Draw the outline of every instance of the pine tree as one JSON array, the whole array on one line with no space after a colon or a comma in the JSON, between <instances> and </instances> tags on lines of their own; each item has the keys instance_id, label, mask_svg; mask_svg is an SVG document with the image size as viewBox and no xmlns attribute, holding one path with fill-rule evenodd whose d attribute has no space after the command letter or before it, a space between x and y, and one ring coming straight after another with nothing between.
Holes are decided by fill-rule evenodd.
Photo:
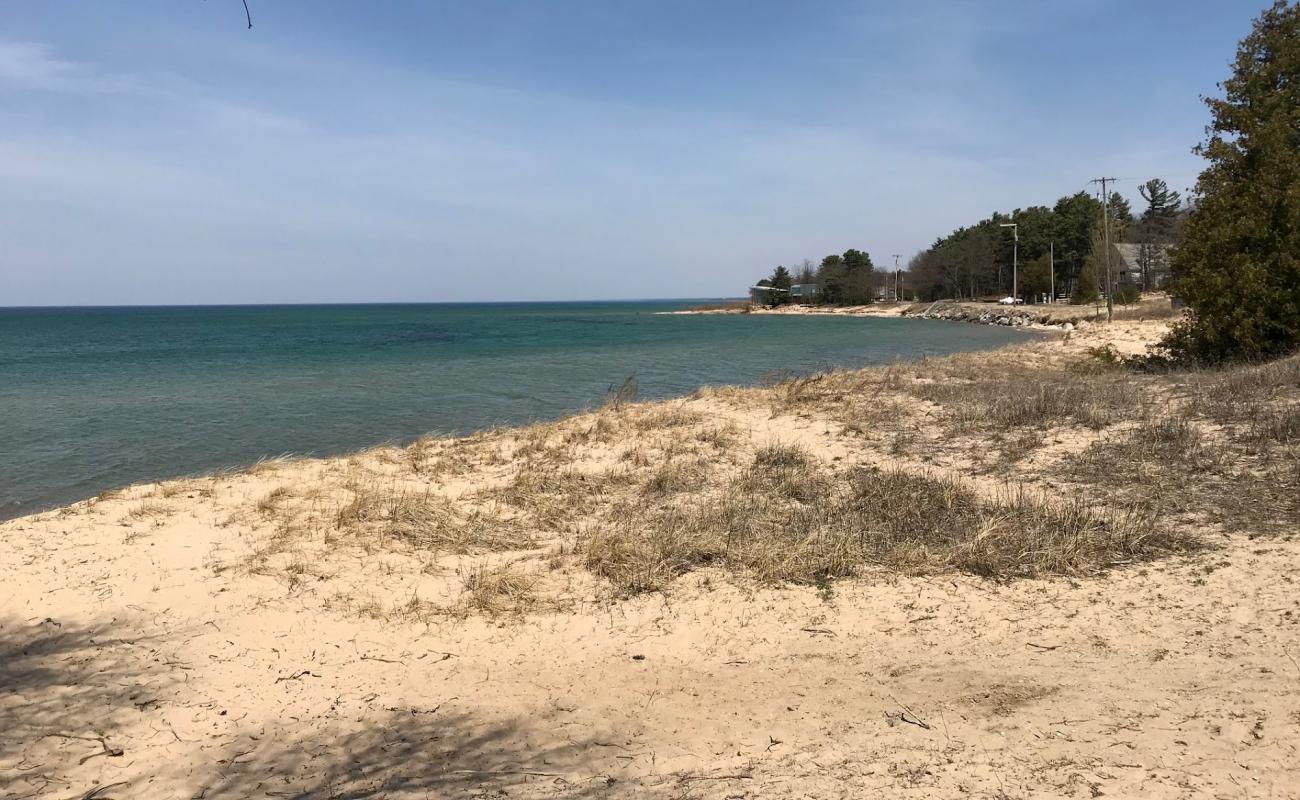
<instances>
[{"instance_id":1,"label":"pine tree","mask_svg":"<svg viewBox=\"0 0 1300 800\"><path fill-rule=\"evenodd\" d=\"M1139 186L1139 193L1148 204L1141 216L1141 220L1145 225L1160 229L1166 229L1171 226L1181 207L1181 198L1179 192L1170 190L1165 180L1153 178Z\"/></svg>"},{"instance_id":2,"label":"pine tree","mask_svg":"<svg viewBox=\"0 0 1300 800\"><path fill-rule=\"evenodd\" d=\"M784 304L791 300L789 291L793 283L792 275L787 268L779 264L775 269L770 279L770 286L774 291L770 293L773 304Z\"/></svg>"},{"instance_id":3,"label":"pine tree","mask_svg":"<svg viewBox=\"0 0 1300 800\"><path fill-rule=\"evenodd\" d=\"M1256 20L1250 34L1239 45L1231 77L1221 85L1225 97L1206 99L1212 117L1207 139L1195 151L1210 162L1197 182L1195 207L1188 219L1185 238L1172 260L1177 292L1186 299L1193 313L1164 343L1176 357L1210 363L1279 356L1300 348L1300 36L1300 7L1283 0L1277 1Z\"/></svg>"},{"instance_id":4,"label":"pine tree","mask_svg":"<svg viewBox=\"0 0 1300 800\"><path fill-rule=\"evenodd\" d=\"M1085 264L1080 271L1074 290L1071 295L1071 303L1081 305L1095 302L1100 296L1095 270L1091 264Z\"/></svg>"},{"instance_id":5,"label":"pine tree","mask_svg":"<svg viewBox=\"0 0 1300 800\"><path fill-rule=\"evenodd\" d=\"M1033 298L1039 295L1052 293L1051 278L1051 264L1049 254L1046 253L1022 265L1019 287L1022 294L1026 294Z\"/></svg>"},{"instance_id":6,"label":"pine tree","mask_svg":"<svg viewBox=\"0 0 1300 800\"><path fill-rule=\"evenodd\" d=\"M1096 302L1100 297L1100 276L1104 274L1105 267L1104 258L1104 239L1099 224L1092 238L1091 248L1089 254L1078 275L1075 288L1071 296L1071 302L1075 304L1086 304Z\"/></svg>"},{"instance_id":7,"label":"pine tree","mask_svg":"<svg viewBox=\"0 0 1300 800\"><path fill-rule=\"evenodd\" d=\"M1131 207L1128 201L1117 192L1112 192L1108 201L1108 209L1111 215L1113 240L1118 241L1123 240L1126 232L1133 219Z\"/></svg>"}]
</instances>

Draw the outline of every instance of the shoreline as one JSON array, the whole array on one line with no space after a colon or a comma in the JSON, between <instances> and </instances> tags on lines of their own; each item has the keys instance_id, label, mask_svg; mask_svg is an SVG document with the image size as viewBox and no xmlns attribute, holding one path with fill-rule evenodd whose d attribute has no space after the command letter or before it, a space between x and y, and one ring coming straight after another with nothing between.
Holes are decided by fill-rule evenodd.
<instances>
[{"instance_id":1,"label":"shoreline","mask_svg":"<svg viewBox=\"0 0 1300 800\"><path fill-rule=\"evenodd\" d=\"M982 792L1179 796L1233 790L1243 782L1285 791L1300 729L1287 653L1299 608L1285 579L1300 556L1300 542L1268 534L1269 517L1247 532L1217 525L1195 503L1213 487L1196 483L1200 455L1146 462L1145 450L1125 449L1143 406L1160 420L1188 387L1114 371L1088 354L1095 347L1138 353L1167 327L1160 321L1122 321L981 352L783 380L764 387L704 389L676 400L616 405L546 423L324 458L265 462L248 470L130 487L104 497L0 523L0 563L10 592L0 599L0 645L9 692L0 694L0 771L19 794L75 796L112 783L131 796L384 793L400 798L507 790L512 797L580 796L593 785L608 798L901 792L904 797L957 797ZM831 552L760 543L721 560L709 522L778 533L808 518L793 504L762 505L772 493L846 503L840 492L855 486L886 501L869 509L907 531L916 512L931 533L967 524L922 498L937 490L990 505L979 550L941 538L881 553L855 568ZM1069 505L1150 485L1181 492L1166 542L1139 525L1123 553L1070 547L1030 565L1014 538L1033 525L1123 525L1125 517ZM1294 502L1267 481L1229 488L1259 515ZM1110 482L1127 469L1181 469L1194 470L1162 481ZM1218 413L1238 413L1241 389L1274 373L1255 373ZM1231 444L1214 426L1195 418L1207 442ZM832 537L841 509L819 518ZM1121 670L1133 679L1119 687L1105 677Z\"/></svg>"},{"instance_id":2,"label":"shoreline","mask_svg":"<svg viewBox=\"0 0 1300 800\"><path fill-rule=\"evenodd\" d=\"M544 370L532 373L528 348L503 346L503 361L484 348L455 345L432 353L404 350L420 366L404 368L405 382L393 370L375 369L356 356L322 356L310 347L301 351L312 356L301 369L285 359L280 376L261 388L241 381L249 368L268 368L222 360L223 385L217 386L178 356L160 362L155 401L136 413L161 425L143 426L131 438L118 432L131 429L129 393L108 367L58 384L63 397L79 397L78 387L93 385L99 390L82 403L54 402L46 412L21 413L33 429L28 437L0 436L0 450L6 440L23 456L0 468L0 520L16 518L86 500L104 490L253 466L257 460L285 455L321 457L340 456L385 443L406 444L431 434L465 433L550 420L600 405L610 385L635 372L643 397L680 397L704 385L757 385L780 368L799 371L923 356L924 352L994 347L1021 338L1014 334L959 335L945 330L883 332L866 342L851 328L811 335L805 344L791 343L779 329L740 338L724 333L734 325L657 323L640 311L616 315L633 333L628 345L618 346L618 340L564 343ZM16 374L18 396L40 409L42 397L24 387L46 379L39 369ZM79 437L67 422L78 414L96 414L107 408L108 414L89 437ZM56 450L20 445L37 437L84 454L69 467L59 461ZM183 405L195 416L191 423L158 410ZM175 436L203 436L189 448L168 445ZM677 343L674 353L657 350L660 334ZM318 380L308 403L296 388ZM237 397L245 403L195 401L203 397ZM373 359L386 364L393 359L385 344ZM441 374L438 366L445 357L454 373ZM371 426L360 409L384 420ZM57 375L57 361L43 372ZM398 339L419 342L421 337L404 335Z\"/></svg>"},{"instance_id":3,"label":"shoreline","mask_svg":"<svg viewBox=\"0 0 1300 800\"><path fill-rule=\"evenodd\" d=\"M757 315L891 317L945 320L1053 331L1069 331L1105 322L1104 305L1085 306L1062 304L1007 306L989 302L942 300L931 302L885 302L856 306L811 306L794 304L779 306L757 306L687 309L654 313L668 315L753 314ZM1157 293L1145 296L1140 302L1116 307L1116 320L1159 320L1175 318L1167 295Z\"/></svg>"}]
</instances>

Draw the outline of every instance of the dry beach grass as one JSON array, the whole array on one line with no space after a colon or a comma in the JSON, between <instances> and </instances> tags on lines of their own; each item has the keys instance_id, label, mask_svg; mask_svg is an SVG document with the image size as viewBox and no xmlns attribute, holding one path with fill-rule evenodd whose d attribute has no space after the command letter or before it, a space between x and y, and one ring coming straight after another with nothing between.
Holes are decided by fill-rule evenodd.
<instances>
[{"instance_id":1,"label":"dry beach grass","mask_svg":"<svg viewBox=\"0 0 1300 800\"><path fill-rule=\"evenodd\" d=\"M7 578L0 616L0 796L411 797L468 795L646 797L1059 796L1241 795L1284 796L1295 787L1300 720L1300 609L1291 577L1300 542L1300 359L1223 371L1144 375L1119 368L1112 353L1137 353L1166 323L1147 320L1100 325L999 351L809 376L777 376L765 387L708 389L669 403L641 403L617 386L606 407L547 424L382 447L336 460L276 459L244 471L128 488L63 509L0 523L0 566Z\"/></svg>"}]
</instances>

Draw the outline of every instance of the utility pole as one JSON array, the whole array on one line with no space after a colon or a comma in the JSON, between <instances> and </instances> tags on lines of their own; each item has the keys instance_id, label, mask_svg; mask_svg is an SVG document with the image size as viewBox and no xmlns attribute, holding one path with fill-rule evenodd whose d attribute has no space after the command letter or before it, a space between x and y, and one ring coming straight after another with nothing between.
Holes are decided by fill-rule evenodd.
<instances>
[{"instance_id":1,"label":"utility pole","mask_svg":"<svg viewBox=\"0 0 1300 800\"><path fill-rule=\"evenodd\" d=\"M1106 273L1106 287L1108 322L1113 320L1113 293L1109 229L1109 215L1108 204L1109 198L1108 183L1115 182L1117 178L1103 177L1090 182L1095 183L1100 183L1102 196L1104 241Z\"/></svg>"},{"instance_id":2,"label":"utility pole","mask_svg":"<svg viewBox=\"0 0 1300 800\"><path fill-rule=\"evenodd\" d=\"M1049 304L1056 304L1055 278L1054 261L1054 240L1049 244L1050 262L1050 281Z\"/></svg>"},{"instance_id":3,"label":"utility pole","mask_svg":"<svg viewBox=\"0 0 1300 800\"><path fill-rule=\"evenodd\" d=\"M902 254L892 254L895 261L895 276L894 297L895 303L901 300L900 283L901 271L899 265L899 260Z\"/></svg>"}]
</instances>

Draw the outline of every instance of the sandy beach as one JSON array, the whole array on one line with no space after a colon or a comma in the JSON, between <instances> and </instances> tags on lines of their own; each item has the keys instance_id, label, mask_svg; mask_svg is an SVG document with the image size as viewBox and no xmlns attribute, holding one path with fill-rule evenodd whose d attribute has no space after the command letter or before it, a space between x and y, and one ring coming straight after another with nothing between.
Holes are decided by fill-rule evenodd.
<instances>
[{"instance_id":1,"label":"sandy beach","mask_svg":"<svg viewBox=\"0 0 1300 800\"><path fill-rule=\"evenodd\" d=\"M1290 797L1300 784L1300 610L1292 440L1270 427L1270 457L1233 447L1231 410L1188 400L1223 396L1226 377L1131 377L1106 365L1105 352L1141 353L1167 323L1125 320L994 351L813 378L795 376L762 388L703 390L679 401L619 404L544 425L376 449L337 459L268 461L251 470L144 485L0 525L0 796L68 798L661 797L667 798L902 797ZM690 559L678 539L780 456L837 487L851 475L912 475L1022 510L1007 492L1031 492L1040 510L1062 500L1135 508L1119 545L1093 553L1084 538L1048 555L996 544L1007 517L989 511L977 541L876 552L849 563L758 550L722 557L693 539ZM949 389L997 379L1048 404L1067 386L1080 404L1042 413L1042 423L995 429L1006 387L971 400ZM1126 445L1148 427L1182 413L1200 438L1180 450L1130 450L1097 467L1098 443ZM1229 377L1267 399L1284 423L1300 391L1294 358L1271 372ZM1197 504L1228 482L1251 506L1229 519ZM900 515L928 498L901 493L887 498ZM1179 473L1211 448L1218 466ZM1087 518L1118 539L1119 517Z\"/></svg>"}]
</instances>

